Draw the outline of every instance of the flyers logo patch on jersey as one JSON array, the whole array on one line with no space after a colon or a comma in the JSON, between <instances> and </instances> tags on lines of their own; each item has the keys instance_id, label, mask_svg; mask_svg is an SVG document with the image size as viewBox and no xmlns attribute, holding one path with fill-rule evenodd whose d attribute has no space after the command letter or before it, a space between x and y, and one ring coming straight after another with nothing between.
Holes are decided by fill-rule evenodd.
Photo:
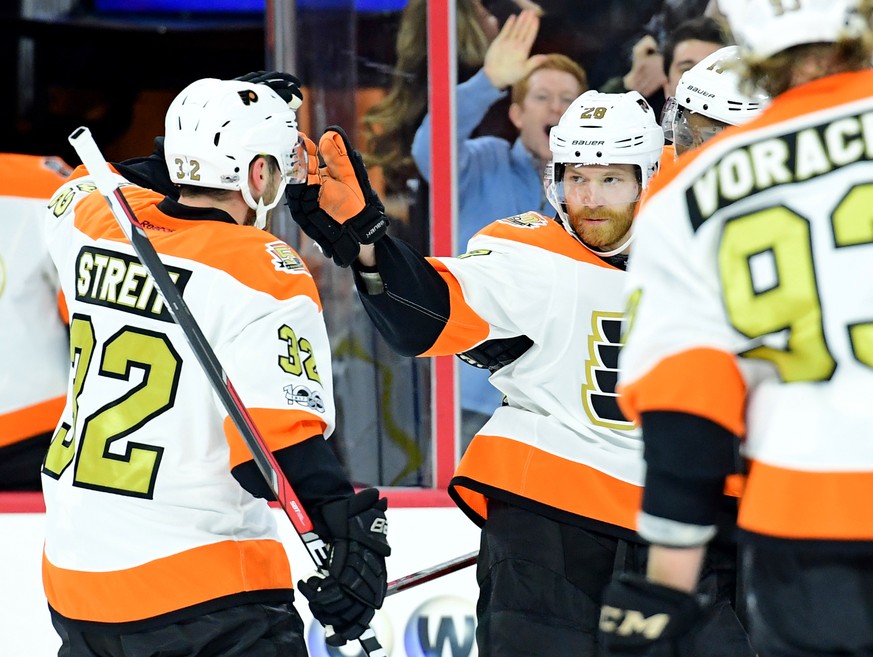
<instances>
[{"instance_id":1,"label":"flyers logo patch on jersey","mask_svg":"<svg viewBox=\"0 0 873 657\"><path fill-rule=\"evenodd\" d=\"M588 357L585 364L585 381L582 387L582 401L583 407L590 420L596 425L617 430L629 430L634 428L634 424L626 419L618 406L616 388L618 376L618 356L621 344L622 313L594 311L592 315L592 332L588 339Z\"/></svg>"},{"instance_id":2,"label":"flyers logo patch on jersey","mask_svg":"<svg viewBox=\"0 0 873 657\"><path fill-rule=\"evenodd\" d=\"M271 256L271 260L276 270L288 273L306 273L306 268L300 257L296 254L290 246L280 240L266 245L266 251Z\"/></svg>"},{"instance_id":3,"label":"flyers logo patch on jersey","mask_svg":"<svg viewBox=\"0 0 873 657\"><path fill-rule=\"evenodd\" d=\"M548 225L549 220L533 212L529 212L497 220L500 221L499 222L519 227L532 229Z\"/></svg>"}]
</instances>

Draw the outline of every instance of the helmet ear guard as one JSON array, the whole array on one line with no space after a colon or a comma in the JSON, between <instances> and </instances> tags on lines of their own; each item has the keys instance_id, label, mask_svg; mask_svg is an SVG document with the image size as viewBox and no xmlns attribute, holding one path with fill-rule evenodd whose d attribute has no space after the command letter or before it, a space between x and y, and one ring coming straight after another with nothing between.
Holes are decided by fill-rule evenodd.
<instances>
[{"instance_id":1,"label":"helmet ear guard","mask_svg":"<svg viewBox=\"0 0 873 657\"><path fill-rule=\"evenodd\" d=\"M302 171L306 170L305 153L297 128L296 114L280 96L268 86L241 81L207 78L196 81L184 89L172 102L165 118L165 159L171 179L177 184L239 191L248 207L256 211L256 226L264 227L267 212L282 200L285 184L299 177L302 157ZM249 166L259 156L272 157L280 168L281 180L275 198L255 201L249 187Z\"/></svg>"}]
</instances>

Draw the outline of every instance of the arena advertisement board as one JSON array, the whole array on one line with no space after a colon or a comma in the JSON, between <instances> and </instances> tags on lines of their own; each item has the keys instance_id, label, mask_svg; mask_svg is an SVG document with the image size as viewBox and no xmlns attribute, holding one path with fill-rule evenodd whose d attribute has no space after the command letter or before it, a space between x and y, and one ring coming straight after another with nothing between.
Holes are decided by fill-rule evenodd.
<instances>
[{"instance_id":1,"label":"arena advertisement board","mask_svg":"<svg viewBox=\"0 0 873 657\"><path fill-rule=\"evenodd\" d=\"M388 597L372 624L389 657L473 657L477 655L475 640L475 605L478 591L473 566ZM49 619L40 573L41 556L45 517L42 513L0 513L0 587L0 653L5 657L55 657L60 643ZM388 510L392 555L388 560L389 579L394 580L478 549L479 530L455 507L409 507ZM357 641L338 648L326 645L322 627L313 620L305 603L298 599L297 606L306 625L307 644L312 657L364 657ZM288 551L296 580L308 575L314 568L301 542L282 512L277 510L276 517L282 539Z\"/></svg>"}]
</instances>

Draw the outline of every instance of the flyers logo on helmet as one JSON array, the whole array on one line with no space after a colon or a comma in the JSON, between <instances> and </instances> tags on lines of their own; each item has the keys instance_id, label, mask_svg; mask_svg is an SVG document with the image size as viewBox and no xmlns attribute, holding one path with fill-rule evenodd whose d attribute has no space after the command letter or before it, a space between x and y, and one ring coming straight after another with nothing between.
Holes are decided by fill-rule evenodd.
<instances>
[{"instance_id":1,"label":"flyers logo on helmet","mask_svg":"<svg viewBox=\"0 0 873 657\"><path fill-rule=\"evenodd\" d=\"M256 93L252 90L243 90L238 92L239 97L240 97L244 105L248 106L254 103L258 102L258 97Z\"/></svg>"}]
</instances>

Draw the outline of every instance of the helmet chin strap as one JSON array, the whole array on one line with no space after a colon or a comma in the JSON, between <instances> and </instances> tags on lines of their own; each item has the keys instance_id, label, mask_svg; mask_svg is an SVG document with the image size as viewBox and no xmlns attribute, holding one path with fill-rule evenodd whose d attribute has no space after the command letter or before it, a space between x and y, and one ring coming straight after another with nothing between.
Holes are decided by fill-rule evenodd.
<instances>
[{"instance_id":1,"label":"helmet chin strap","mask_svg":"<svg viewBox=\"0 0 873 657\"><path fill-rule=\"evenodd\" d=\"M276 195L272 201L268 204L264 204L262 196L256 203L247 185L240 185L240 191L247 206L255 211L255 216L254 227L262 230L266 228L268 211L277 206L283 195L286 184L284 177L281 182L277 187Z\"/></svg>"},{"instance_id":2,"label":"helmet chin strap","mask_svg":"<svg viewBox=\"0 0 873 657\"><path fill-rule=\"evenodd\" d=\"M262 199L259 199L255 210L255 220L253 224L255 227L262 230L266 228L267 216L268 208L263 204Z\"/></svg>"}]
</instances>

